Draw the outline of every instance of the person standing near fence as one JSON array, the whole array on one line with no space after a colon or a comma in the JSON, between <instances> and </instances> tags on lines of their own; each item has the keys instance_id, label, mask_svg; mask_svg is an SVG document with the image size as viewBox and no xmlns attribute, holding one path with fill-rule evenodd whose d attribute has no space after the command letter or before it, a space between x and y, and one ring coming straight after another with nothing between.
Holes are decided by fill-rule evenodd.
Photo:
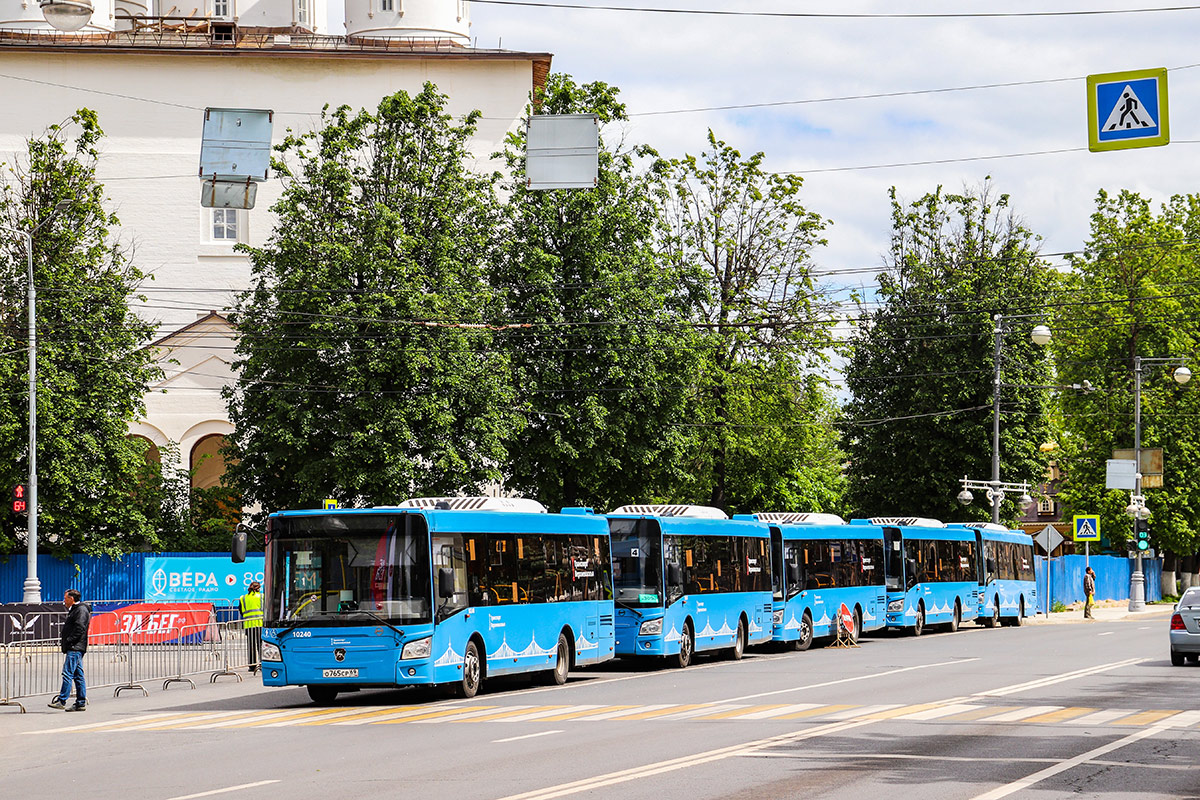
<instances>
[{"instance_id":1,"label":"person standing near fence","mask_svg":"<svg viewBox=\"0 0 1200 800\"><path fill-rule=\"evenodd\" d=\"M239 608L245 633L247 638L249 671L253 673L257 672L260 661L259 654L261 646L261 632L263 620L262 599L259 581L251 581L246 594L239 598Z\"/></svg>"},{"instance_id":2,"label":"person standing near fence","mask_svg":"<svg viewBox=\"0 0 1200 800\"><path fill-rule=\"evenodd\" d=\"M1095 588L1095 573L1089 565L1085 570L1084 581L1085 602L1084 613L1084 618L1089 619L1093 619L1092 610L1094 600Z\"/></svg>"},{"instance_id":3,"label":"person standing near fence","mask_svg":"<svg viewBox=\"0 0 1200 800\"><path fill-rule=\"evenodd\" d=\"M62 686L59 694L50 701L49 707L71 711L85 711L87 704L87 697L85 676L82 664L82 659L87 649L91 612L89 607L81 602L81 594L78 590L70 589L64 593L64 603L69 611L62 629L60 640L61 650L65 654L62 672ZM74 683L76 697L75 704L69 709L66 704L71 692Z\"/></svg>"}]
</instances>

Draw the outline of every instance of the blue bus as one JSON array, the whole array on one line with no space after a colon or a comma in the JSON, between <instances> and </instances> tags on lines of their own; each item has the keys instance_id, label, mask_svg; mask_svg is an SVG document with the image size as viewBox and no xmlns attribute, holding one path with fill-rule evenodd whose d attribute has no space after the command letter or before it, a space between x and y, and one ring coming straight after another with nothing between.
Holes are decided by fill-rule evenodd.
<instances>
[{"instance_id":1,"label":"blue bus","mask_svg":"<svg viewBox=\"0 0 1200 800\"><path fill-rule=\"evenodd\" d=\"M853 520L852 524L882 526L884 538L884 568L887 591L887 627L901 629L918 636L930 625L940 625L953 633L962 621L976 619L980 603L980 587L978 579L979 547L975 531L963 527L947 526L936 520L913 517L881 517L868 520Z\"/></svg>"},{"instance_id":2,"label":"blue bus","mask_svg":"<svg viewBox=\"0 0 1200 800\"><path fill-rule=\"evenodd\" d=\"M786 643L796 650L808 650L816 637L836 636L838 612L843 603L854 618L848 635L855 642L863 632L884 628L886 624L887 593L883 566L884 540L882 526L848 525L840 517L831 514L772 512L752 516L770 526L773 597L773 641Z\"/></svg>"},{"instance_id":3,"label":"blue bus","mask_svg":"<svg viewBox=\"0 0 1200 800\"><path fill-rule=\"evenodd\" d=\"M616 651L619 656L663 656L679 667L687 667L696 652L727 649L733 659L741 659L746 646L771 641L772 597L768 526L755 521L731 520L720 509L686 505L626 505L607 515L612 539L613 570L616 610Z\"/></svg>"},{"instance_id":4,"label":"blue bus","mask_svg":"<svg viewBox=\"0 0 1200 800\"><path fill-rule=\"evenodd\" d=\"M538 502L516 498L419 498L395 506L354 509L286 511L270 515L267 527L262 674L266 686L305 685L315 703L331 703L339 692L369 687L445 684L461 697L474 697L487 677L541 671L548 682L563 684L572 665L596 664L614 657L614 613L608 528L605 519L582 508L549 515Z\"/></svg>"},{"instance_id":5,"label":"blue bus","mask_svg":"<svg viewBox=\"0 0 1200 800\"><path fill-rule=\"evenodd\" d=\"M974 530L981 560L978 570L978 581L980 588L980 604L977 621L988 628L1003 625L1021 626L1026 616L1035 615L1037 608L1037 592L1034 568L1034 552L1032 538L1024 532L1011 530L994 523L960 523L955 525Z\"/></svg>"}]
</instances>

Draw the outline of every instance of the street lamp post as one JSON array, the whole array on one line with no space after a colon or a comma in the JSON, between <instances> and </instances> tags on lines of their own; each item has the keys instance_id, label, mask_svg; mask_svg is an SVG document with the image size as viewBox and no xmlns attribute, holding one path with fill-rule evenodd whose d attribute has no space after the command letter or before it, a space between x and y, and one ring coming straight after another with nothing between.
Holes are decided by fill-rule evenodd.
<instances>
[{"instance_id":1,"label":"street lamp post","mask_svg":"<svg viewBox=\"0 0 1200 800\"><path fill-rule=\"evenodd\" d=\"M28 231L1 225L0 229L24 237L27 260L28 346L28 461L29 465L27 499L27 575L23 588L23 603L42 603L41 584L37 574L37 526L38 518L36 445L37 441L36 356L36 295L33 271L33 236L54 218L57 213L70 206L71 201L63 200L58 202L50 214Z\"/></svg>"},{"instance_id":2,"label":"street lamp post","mask_svg":"<svg viewBox=\"0 0 1200 800\"><path fill-rule=\"evenodd\" d=\"M1130 504L1125 510L1135 521L1148 518L1150 514L1142 490L1142 479L1140 453L1141 447L1141 394L1142 368L1144 364L1168 364L1181 362L1182 358L1145 358L1134 355L1134 447L1135 485ZM1145 583L1141 550L1136 550L1135 569L1131 577L1130 594L1128 608L1129 612L1142 611L1145 606ZM1186 384L1191 378L1191 371L1185 366L1181 365L1173 371L1173 379L1180 385Z\"/></svg>"},{"instance_id":3,"label":"street lamp post","mask_svg":"<svg viewBox=\"0 0 1200 800\"><path fill-rule=\"evenodd\" d=\"M994 338L993 424L991 480L987 482L973 481L964 476L962 482L963 488L957 497L960 503L967 505L973 500L970 489L985 489L987 498L991 504L992 523L1000 523L1000 506L1006 493L1022 493L1019 502L1023 509L1033 502L1028 493L1028 483L1003 483L1000 479L1000 430L1003 338L1006 320L1042 317L1042 314L1015 315L1005 316L997 313L994 317ZM1048 344L1051 339L1051 331L1046 325L1036 325L1031 332L1031 340L1040 347Z\"/></svg>"}]
</instances>

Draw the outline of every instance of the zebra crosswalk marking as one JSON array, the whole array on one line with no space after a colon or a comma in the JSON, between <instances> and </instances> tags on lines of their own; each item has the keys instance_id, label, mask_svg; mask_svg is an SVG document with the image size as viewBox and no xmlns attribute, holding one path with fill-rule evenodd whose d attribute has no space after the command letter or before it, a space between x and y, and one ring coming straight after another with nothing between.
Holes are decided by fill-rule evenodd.
<instances>
[{"instance_id":1,"label":"zebra crosswalk marking","mask_svg":"<svg viewBox=\"0 0 1200 800\"><path fill-rule=\"evenodd\" d=\"M685 706L679 706L675 712L661 718L667 720L676 720L697 718L729 710L740 709L745 709L748 707L743 704L710 704L706 706L698 708L689 708Z\"/></svg>"},{"instance_id":2,"label":"zebra crosswalk marking","mask_svg":"<svg viewBox=\"0 0 1200 800\"><path fill-rule=\"evenodd\" d=\"M190 726L186 722L174 727L187 727L195 729L208 729L226 727L247 723L256 725L270 723L300 714L308 715L312 713L312 709L302 712L293 709L273 712L264 714L260 712L256 714L237 714L220 720L204 722ZM166 728L154 728L161 731Z\"/></svg>"},{"instance_id":3,"label":"zebra crosswalk marking","mask_svg":"<svg viewBox=\"0 0 1200 800\"><path fill-rule=\"evenodd\" d=\"M1019 706L984 706L968 711L951 715L943 718L943 721L952 722L963 722L980 720L985 721L990 721L992 717L1004 713L1017 710Z\"/></svg>"},{"instance_id":4,"label":"zebra crosswalk marking","mask_svg":"<svg viewBox=\"0 0 1200 800\"><path fill-rule=\"evenodd\" d=\"M899 716L897 719L904 720L916 720L921 721L938 719L955 714L974 710L982 707L976 704L948 704Z\"/></svg>"},{"instance_id":5,"label":"zebra crosswalk marking","mask_svg":"<svg viewBox=\"0 0 1200 800\"><path fill-rule=\"evenodd\" d=\"M800 719L809 717L822 716L826 713L831 713L856 707L852 705L828 705L819 707L815 709L807 710L775 717L772 719L781 720Z\"/></svg>"},{"instance_id":6,"label":"zebra crosswalk marking","mask_svg":"<svg viewBox=\"0 0 1200 800\"><path fill-rule=\"evenodd\" d=\"M638 706L627 705L623 706L611 706L609 711L604 711L598 714L589 714L589 716L573 718L576 721L606 720L639 708Z\"/></svg>"},{"instance_id":7,"label":"zebra crosswalk marking","mask_svg":"<svg viewBox=\"0 0 1200 800\"><path fill-rule=\"evenodd\" d=\"M1076 707L1069 707L1054 711L1021 720L1023 724L1048 723L1056 723L1083 716L1098 711L1094 708Z\"/></svg>"},{"instance_id":8,"label":"zebra crosswalk marking","mask_svg":"<svg viewBox=\"0 0 1200 800\"><path fill-rule=\"evenodd\" d=\"M577 713L573 712L564 713L541 718L539 721L546 722L588 719L592 719L596 718L594 715L630 708L629 706L611 706L599 705L597 706L585 706L577 707L583 709Z\"/></svg>"},{"instance_id":9,"label":"zebra crosswalk marking","mask_svg":"<svg viewBox=\"0 0 1200 800\"><path fill-rule=\"evenodd\" d=\"M1063 724L1074 725L1094 725L1103 724L1137 713L1137 709L1104 709L1088 715L1063 721Z\"/></svg>"},{"instance_id":10,"label":"zebra crosswalk marking","mask_svg":"<svg viewBox=\"0 0 1200 800\"><path fill-rule=\"evenodd\" d=\"M1157 722L1180 713L1180 710L1150 710L1138 713L1126 718L1113 721L1110 725L1124 725L1142 726Z\"/></svg>"},{"instance_id":11,"label":"zebra crosswalk marking","mask_svg":"<svg viewBox=\"0 0 1200 800\"><path fill-rule=\"evenodd\" d=\"M265 728L290 727L308 724L330 724L334 720L353 715L357 713L357 709L334 709L332 713L319 716L309 715L298 717L267 721L267 724L260 726Z\"/></svg>"},{"instance_id":12,"label":"zebra crosswalk marking","mask_svg":"<svg viewBox=\"0 0 1200 800\"><path fill-rule=\"evenodd\" d=\"M408 716L396 719L383 719L371 722L368 724L393 724L414 722L420 720L451 716L468 712L490 708L500 710L501 706L465 706Z\"/></svg>"},{"instance_id":13,"label":"zebra crosswalk marking","mask_svg":"<svg viewBox=\"0 0 1200 800\"><path fill-rule=\"evenodd\" d=\"M1062 706L1036 706L1019 709L987 718L988 722L1016 722L1024 720L1031 717L1062 709Z\"/></svg>"},{"instance_id":14,"label":"zebra crosswalk marking","mask_svg":"<svg viewBox=\"0 0 1200 800\"><path fill-rule=\"evenodd\" d=\"M427 713L429 706L400 706L398 707L376 707L368 709L360 709L358 713L330 724L347 726L367 724L377 719L387 718L395 719Z\"/></svg>"},{"instance_id":15,"label":"zebra crosswalk marking","mask_svg":"<svg viewBox=\"0 0 1200 800\"><path fill-rule=\"evenodd\" d=\"M837 713L831 715L827 718L834 721L839 721L853 719L866 716L880 712L886 711L900 707L899 704L886 704L884 705L866 706Z\"/></svg>"},{"instance_id":16,"label":"zebra crosswalk marking","mask_svg":"<svg viewBox=\"0 0 1200 800\"><path fill-rule=\"evenodd\" d=\"M709 710L714 707L710 704L693 704L689 705L674 705L657 708L651 707L644 711L622 715L612 718L622 721L627 721L640 720L666 716L697 709L703 711Z\"/></svg>"},{"instance_id":17,"label":"zebra crosswalk marking","mask_svg":"<svg viewBox=\"0 0 1200 800\"><path fill-rule=\"evenodd\" d=\"M591 706L553 706L547 708L548 710L533 711L504 719L503 722L517 722L536 721L541 722L548 718L558 716L564 708L569 708L574 709L580 714Z\"/></svg>"},{"instance_id":18,"label":"zebra crosswalk marking","mask_svg":"<svg viewBox=\"0 0 1200 800\"><path fill-rule=\"evenodd\" d=\"M228 717L233 714L240 714L246 712L230 712L226 711L196 715L197 714L182 714L176 719L168 721L158 720L127 726L119 726L108 729L116 731L149 730L170 730L188 724ZM261 710L253 713L262 714Z\"/></svg>"},{"instance_id":19,"label":"zebra crosswalk marking","mask_svg":"<svg viewBox=\"0 0 1200 800\"><path fill-rule=\"evenodd\" d=\"M770 704L736 708L731 710L722 711L697 717L698 719L707 720L711 720L735 718L742 719L748 718L747 715L755 714L766 711L776 710L788 707L778 704Z\"/></svg>"},{"instance_id":20,"label":"zebra crosswalk marking","mask_svg":"<svg viewBox=\"0 0 1200 800\"><path fill-rule=\"evenodd\" d=\"M1183 712L1175 716L1165 720L1159 724L1169 727L1187 727L1195 725L1200 722L1200 710L1192 710Z\"/></svg>"},{"instance_id":21,"label":"zebra crosswalk marking","mask_svg":"<svg viewBox=\"0 0 1200 800\"><path fill-rule=\"evenodd\" d=\"M567 706L512 706L470 719L460 716L449 719L448 722L480 722L504 719L540 710L549 711L560 711Z\"/></svg>"},{"instance_id":22,"label":"zebra crosswalk marking","mask_svg":"<svg viewBox=\"0 0 1200 800\"><path fill-rule=\"evenodd\" d=\"M743 720L750 720L769 719L784 714L821 707L818 704L786 704L786 705L766 707L766 710L749 713L737 717Z\"/></svg>"}]
</instances>

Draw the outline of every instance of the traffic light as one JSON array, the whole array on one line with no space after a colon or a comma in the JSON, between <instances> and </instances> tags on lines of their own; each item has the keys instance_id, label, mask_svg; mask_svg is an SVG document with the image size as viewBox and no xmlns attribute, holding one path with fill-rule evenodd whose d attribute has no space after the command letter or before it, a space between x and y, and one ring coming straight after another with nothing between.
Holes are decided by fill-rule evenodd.
<instances>
[{"instance_id":1,"label":"traffic light","mask_svg":"<svg viewBox=\"0 0 1200 800\"><path fill-rule=\"evenodd\" d=\"M27 494L28 488L26 484L17 484L13 490L13 496L12 509L15 514L23 514L27 513Z\"/></svg>"},{"instance_id":2,"label":"traffic light","mask_svg":"<svg viewBox=\"0 0 1200 800\"><path fill-rule=\"evenodd\" d=\"M1148 549L1150 545L1149 538L1149 524L1147 520L1139 519L1135 521L1135 542L1137 551L1144 551Z\"/></svg>"}]
</instances>

